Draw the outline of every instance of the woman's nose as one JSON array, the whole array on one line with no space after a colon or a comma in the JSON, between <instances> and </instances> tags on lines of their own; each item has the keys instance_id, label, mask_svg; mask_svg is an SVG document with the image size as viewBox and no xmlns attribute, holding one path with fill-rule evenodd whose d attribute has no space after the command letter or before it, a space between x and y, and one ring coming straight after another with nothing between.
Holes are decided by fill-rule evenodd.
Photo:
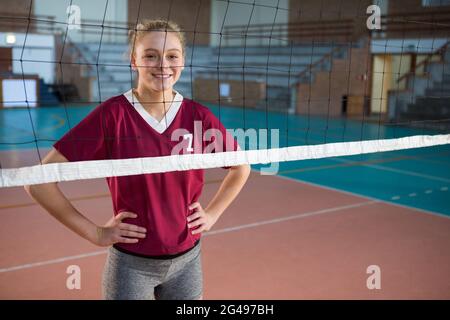
<instances>
[{"instance_id":1,"label":"woman's nose","mask_svg":"<svg viewBox=\"0 0 450 320\"><path fill-rule=\"evenodd\" d=\"M160 62L160 68L168 68L170 66L168 60L164 58L162 58Z\"/></svg>"}]
</instances>

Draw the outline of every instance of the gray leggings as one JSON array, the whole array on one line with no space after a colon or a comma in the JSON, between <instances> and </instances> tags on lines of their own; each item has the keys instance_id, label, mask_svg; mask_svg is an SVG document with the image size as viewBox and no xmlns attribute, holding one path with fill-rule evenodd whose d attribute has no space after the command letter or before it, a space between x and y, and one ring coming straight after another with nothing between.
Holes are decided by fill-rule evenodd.
<instances>
[{"instance_id":1,"label":"gray leggings","mask_svg":"<svg viewBox=\"0 0 450 320\"><path fill-rule=\"evenodd\" d=\"M188 252L176 258L163 260L135 256L119 251L112 246L109 250L108 255L103 274L103 295L106 300L143 300L148 299L152 300L156 299L161 300L194 300L202 298L203 284L201 262L201 242L197 246Z\"/></svg>"}]
</instances>

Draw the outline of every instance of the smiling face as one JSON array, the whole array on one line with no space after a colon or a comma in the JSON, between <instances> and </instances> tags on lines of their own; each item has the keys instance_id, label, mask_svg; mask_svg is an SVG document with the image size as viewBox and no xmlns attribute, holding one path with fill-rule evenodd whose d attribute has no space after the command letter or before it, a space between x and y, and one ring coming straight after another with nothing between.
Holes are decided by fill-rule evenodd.
<instances>
[{"instance_id":1,"label":"smiling face","mask_svg":"<svg viewBox=\"0 0 450 320\"><path fill-rule=\"evenodd\" d=\"M155 31L150 31L136 40L134 53L131 59L131 66L138 71L138 77L139 85L143 85L148 90L159 92L171 90L174 85L178 80L184 67L184 57L182 44L175 32Z\"/></svg>"}]
</instances>

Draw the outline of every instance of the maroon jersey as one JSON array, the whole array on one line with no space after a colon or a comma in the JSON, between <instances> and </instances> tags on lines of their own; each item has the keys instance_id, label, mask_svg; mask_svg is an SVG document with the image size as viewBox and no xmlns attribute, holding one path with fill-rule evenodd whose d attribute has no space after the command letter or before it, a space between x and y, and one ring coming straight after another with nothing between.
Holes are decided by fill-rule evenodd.
<instances>
[{"instance_id":1,"label":"maroon jersey","mask_svg":"<svg viewBox=\"0 0 450 320\"><path fill-rule=\"evenodd\" d=\"M207 107L183 97L177 93L171 106L163 119L159 121L152 117L134 97L130 90L125 94L111 98L98 106L85 118L52 146L70 161L81 161L166 156L178 154L233 151L239 149L236 141ZM191 248L201 235L192 235L185 218L191 213L187 206L197 201L201 194L204 182L204 169L114 177L106 178L111 194L115 216L123 211L131 211L139 216L134 219L125 219L124 222L138 225L147 228L146 238L135 244L116 244L118 247L133 253L152 256L176 254Z\"/></svg>"}]
</instances>

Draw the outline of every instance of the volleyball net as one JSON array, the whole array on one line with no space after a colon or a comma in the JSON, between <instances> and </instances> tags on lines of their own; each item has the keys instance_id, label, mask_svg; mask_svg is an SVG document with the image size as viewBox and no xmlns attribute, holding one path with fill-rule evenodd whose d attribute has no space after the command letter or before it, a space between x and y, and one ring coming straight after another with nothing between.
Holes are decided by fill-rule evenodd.
<instances>
[{"instance_id":1,"label":"volleyball net","mask_svg":"<svg viewBox=\"0 0 450 320\"><path fill-rule=\"evenodd\" d=\"M193 21L185 25L176 20L182 1L170 0L162 17L179 23L187 37L184 71L175 88L182 95L208 107L224 125L240 146L238 151L213 149L183 154L173 153L160 156L97 160L42 164L42 160L53 144L104 101L135 86L136 75L128 58L127 34L143 19L155 18L144 13L151 12L144 1L139 1L132 22L124 23L108 20L108 0L104 4L104 10L97 21L83 19L83 12L90 9L67 2L66 20L35 16L31 1L26 14L0 14L0 25L5 36L4 48L11 48L11 57L3 55L1 61L13 69L1 74L2 88L0 115L0 188L43 183L236 166L251 163L264 174L277 174L277 164L283 162L346 156L448 145L450 141L450 54L448 33L450 12L438 9L425 14L381 15L379 6L361 0L355 8L349 8L342 1L331 8L311 11L286 1L248 1L212 0L213 11L202 1L193 1L189 8ZM203 20L205 9L214 16L206 32ZM53 38L55 44L50 51L38 44ZM35 163L16 161L19 154L35 159ZM44 94L36 83L53 90L53 95ZM80 14L81 20L74 19L74 14ZM79 92L70 96L71 89ZM199 139L212 139L201 135Z\"/></svg>"}]
</instances>

